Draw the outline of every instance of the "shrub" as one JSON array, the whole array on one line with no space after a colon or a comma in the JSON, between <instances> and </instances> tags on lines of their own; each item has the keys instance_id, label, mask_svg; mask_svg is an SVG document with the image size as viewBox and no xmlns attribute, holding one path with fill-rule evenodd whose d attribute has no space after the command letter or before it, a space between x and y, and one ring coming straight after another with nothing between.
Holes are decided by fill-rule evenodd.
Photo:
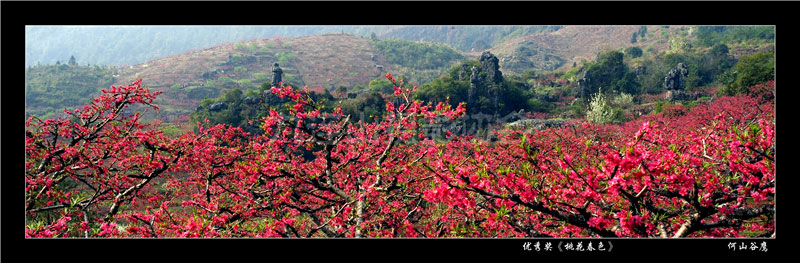
<instances>
[{"instance_id":1,"label":"shrub","mask_svg":"<svg viewBox=\"0 0 800 263\"><path fill-rule=\"evenodd\" d=\"M643 55L643 52L641 48L634 46L633 47L629 47L625 49L624 54L625 55L632 58L636 58L639 57Z\"/></svg>"},{"instance_id":2,"label":"shrub","mask_svg":"<svg viewBox=\"0 0 800 263\"><path fill-rule=\"evenodd\" d=\"M732 95L745 94L749 92L749 88L757 84L762 84L775 79L775 63L774 54L770 52L761 52L748 56L742 57L733 69L735 77L735 81L726 87L723 92L728 95Z\"/></svg>"},{"instance_id":3,"label":"shrub","mask_svg":"<svg viewBox=\"0 0 800 263\"><path fill-rule=\"evenodd\" d=\"M612 109L607 103L605 97L602 92L601 88L597 93L593 95L589 105L589 108L586 113L586 119L591 122L601 124L610 123L613 119L613 114Z\"/></svg>"},{"instance_id":4,"label":"shrub","mask_svg":"<svg viewBox=\"0 0 800 263\"><path fill-rule=\"evenodd\" d=\"M393 92L392 87L392 82L384 78L377 78L369 82L368 86L371 91L379 93L383 93L387 94Z\"/></svg>"},{"instance_id":5,"label":"shrub","mask_svg":"<svg viewBox=\"0 0 800 263\"><path fill-rule=\"evenodd\" d=\"M615 105L623 108L627 108L633 106L633 96L629 94L625 93L618 94L620 95L615 96L612 102Z\"/></svg>"}]
</instances>

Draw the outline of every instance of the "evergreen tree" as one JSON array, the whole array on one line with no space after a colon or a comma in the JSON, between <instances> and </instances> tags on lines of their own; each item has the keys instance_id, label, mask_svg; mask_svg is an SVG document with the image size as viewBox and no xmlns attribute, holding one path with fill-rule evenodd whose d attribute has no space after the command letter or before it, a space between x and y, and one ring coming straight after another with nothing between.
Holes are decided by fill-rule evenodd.
<instances>
[{"instance_id":1,"label":"evergreen tree","mask_svg":"<svg viewBox=\"0 0 800 263\"><path fill-rule=\"evenodd\" d=\"M735 81L724 89L723 92L729 95L733 95L747 93L749 88L754 85L766 82L775 79L775 62L773 53L769 52L761 52L748 56L742 57L733 69L733 73L735 76Z\"/></svg>"}]
</instances>

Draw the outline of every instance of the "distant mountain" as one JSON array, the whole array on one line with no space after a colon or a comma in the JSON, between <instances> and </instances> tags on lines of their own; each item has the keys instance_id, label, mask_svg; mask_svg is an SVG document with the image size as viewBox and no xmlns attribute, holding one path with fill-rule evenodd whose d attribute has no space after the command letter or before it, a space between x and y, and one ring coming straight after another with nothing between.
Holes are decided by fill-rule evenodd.
<instances>
[{"instance_id":1,"label":"distant mountain","mask_svg":"<svg viewBox=\"0 0 800 263\"><path fill-rule=\"evenodd\" d=\"M223 91L231 88L256 89L263 83L271 81L273 63L279 63L283 71L283 81L301 87L305 85L314 90L330 89L342 86L351 87L358 84L364 85L394 69L379 53L371 47L369 39L345 34L328 34L287 38L277 37L220 45L173 56L166 57L122 68L115 79L120 85L142 77L144 86L165 91L163 103L176 105L189 101L197 102L205 97L215 97ZM197 103L166 110L174 110L174 114L185 114L193 110Z\"/></svg>"},{"instance_id":2,"label":"distant mountain","mask_svg":"<svg viewBox=\"0 0 800 263\"><path fill-rule=\"evenodd\" d=\"M454 26L443 25L441 26L412 26L390 27L379 31L376 35L381 38L399 38L412 41L424 41L445 43L459 50L466 52L479 52L490 48L508 39L531 34L552 32L558 30L564 26L536 26L520 25L498 26Z\"/></svg>"},{"instance_id":3,"label":"distant mountain","mask_svg":"<svg viewBox=\"0 0 800 263\"><path fill-rule=\"evenodd\" d=\"M501 70L520 73L528 69L540 71L549 71L571 67L575 63L579 64L583 60L592 60L602 49L617 49L635 46L645 49L650 46L652 52L657 53L668 49L670 36L681 30L681 27L646 26L645 37L637 37L636 43L631 43L632 35L640 30L642 26L566 26L556 31L525 35L509 39L488 49L500 59Z\"/></svg>"},{"instance_id":4,"label":"distant mountain","mask_svg":"<svg viewBox=\"0 0 800 263\"><path fill-rule=\"evenodd\" d=\"M106 65L130 65L206 47L241 41L247 41L278 36L283 37L291 37L315 35L331 33L344 33L360 36L370 36L374 34L377 38L398 38L411 41L424 41L445 43L463 51L482 51L509 38L537 32L550 32L561 26L27 26L25 30L26 49L25 53L26 67L38 64L51 65L58 61L63 62L74 56L79 64Z\"/></svg>"},{"instance_id":5,"label":"distant mountain","mask_svg":"<svg viewBox=\"0 0 800 263\"><path fill-rule=\"evenodd\" d=\"M122 68L117 79L121 81L130 81L140 78L145 79L144 84L156 88L167 88L177 84L192 86L204 85L208 80L250 80L250 85L238 85L255 87L261 83L270 81L272 64L279 63L282 68L285 80L297 85L326 88L364 84L393 69L381 54L371 46L369 39L346 34L326 34L320 35L287 38L277 37L220 45L177 55L161 58Z\"/></svg>"},{"instance_id":6,"label":"distant mountain","mask_svg":"<svg viewBox=\"0 0 800 263\"><path fill-rule=\"evenodd\" d=\"M79 64L117 65L131 65L166 56L179 54L195 49L227 43L278 36L289 37L341 32L366 34L380 28L372 27L339 26L27 26L25 30L26 46L25 60L27 66L39 64L50 65L59 61L64 62L71 56L75 56Z\"/></svg>"}]
</instances>

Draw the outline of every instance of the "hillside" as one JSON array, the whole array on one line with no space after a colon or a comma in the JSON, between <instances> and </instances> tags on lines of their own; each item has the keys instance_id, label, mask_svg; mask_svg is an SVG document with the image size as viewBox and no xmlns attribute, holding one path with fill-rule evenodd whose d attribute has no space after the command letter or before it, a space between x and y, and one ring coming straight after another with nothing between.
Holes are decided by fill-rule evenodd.
<instances>
[{"instance_id":1,"label":"hillside","mask_svg":"<svg viewBox=\"0 0 800 263\"><path fill-rule=\"evenodd\" d=\"M308 86L311 90L335 89L341 87L367 86L373 80L390 71L399 76L405 75L408 81L422 83L439 77L452 63L464 58L460 52L444 44L425 42L412 42L398 39L390 40L378 40L346 34L326 34L290 38L276 37L224 44L157 59L129 66L113 67L115 73L108 73L106 78L112 80L99 85L88 85L84 89L100 89L114 84L124 85L143 78L143 86L164 92L158 119L170 121L193 112L202 98L213 98L232 88L255 89L272 79L272 63L279 63L283 71L283 81L296 86ZM79 104L63 101L54 107L28 112L34 114L51 113L63 107L72 107ZM408 57L425 57L428 62L421 64ZM43 75L39 73L29 76L38 79ZM62 85L55 82L48 87ZM27 82L36 82L39 80L31 79Z\"/></svg>"},{"instance_id":2,"label":"hillside","mask_svg":"<svg viewBox=\"0 0 800 263\"><path fill-rule=\"evenodd\" d=\"M375 34L380 38L399 38L412 41L428 41L444 43L464 52L480 52L499 44L509 39L530 34L551 32L562 28L562 26L541 26L519 25L507 25L505 26L405 26L382 28Z\"/></svg>"},{"instance_id":3,"label":"hillside","mask_svg":"<svg viewBox=\"0 0 800 263\"><path fill-rule=\"evenodd\" d=\"M57 64L59 65L36 66L27 68L25 72L25 109L26 115L36 115L42 118L52 118L54 114L61 113L66 105L73 106L86 104L92 98L101 94L100 89L111 86L114 82L115 67L83 66L73 64Z\"/></svg>"},{"instance_id":4,"label":"hillside","mask_svg":"<svg viewBox=\"0 0 800 263\"><path fill-rule=\"evenodd\" d=\"M594 59L599 51L610 49L621 50L628 47L638 47L648 53L655 54L675 48L682 42L689 43L695 40L697 36L697 27L691 26L652 26L646 26L646 31L640 31L642 26L566 26L554 31L531 34L509 39L488 49L500 59L500 64L503 71L521 73L528 69L546 71L570 69L573 64L579 65L584 60L588 61ZM747 41L739 43L735 41L724 41L730 48L730 55L736 59L759 52L771 52L774 48L774 43L770 43ZM636 42L632 44L632 35L636 32L643 33L638 36ZM474 51L471 56L476 57L480 54Z\"/></svg>"},{"instance_id":5,"label":"hillside","mask_svg":"<svg viewBox=\"0 0 800 263\"><path fill-rule=\"evenodd\" d=\"M279 63L284 72L283 80L296 86L306 86L315 91L338 89L344 87L351 92L357 86L365 87L388 71L397 76L405 76L407 81L421 86L447 73L452 64L465 59L478 59L482 50L462 52L451 46L475 37L487 37L495 42L489 50L498 57L501 71L506 75L521 74L528 70L540 72L563 70L589 62L602 50L621 50L633 46L640 47L648 58L669 50L684 47L696 38L696 27L682 26L566 26L545 27L479 26L471 33L461 27L433 26L415 26L420 32L409 31L407 27L375 27L349 28L360 33L381 32L380 36L363 37L341 33L293 37L272 37L219 45L152 60L135 65L115 68L100 85L88 87L98 90L107 87L104 83L123 85L141 78L145 87L164 92L159 119L169 122L195 111L202 98L214 98L233 88L254 89L271 80L273 63ZM774 50L774 42L744 42L730 43L730 53L734 59L757 52ZM49 113L78 104L62 100L60 105L35 109L37 114ZM428 39L455 43L451 45L437 43L401 40L402 37ZM37 88L61 88L56 81ZM33 110L30 106L42 104L33 103L26 106L26 113ZM712 48L698 46L693 49L702 50ZM493 34L486 33L493 28L499 30ZM633 63L641 64L644 57ZM393 39L385 38L393 35L398 37ZM655 81L663 76L654 76ZM33 83L40 80L28 80Z\"/></svg>"},{"instance_id":6,"label":"hillside","mask_svg":"<svg viewBox=\"0 0 800 263\"><path fill-rule=\"evenodd\" d=\"M120 73L120 80L145 78L145 85L155 88L165 88L175 84L198 85L207 80L224 76L234 79L251 79L255 87L266 79L253 78L255 73L270 74L271 64L282 59L287 62L281 64L287 79L313 87L326 88L364 84L381 75L377 66L382 66L384 72L400 70L397 64L394 68L371 46L369 39L346 34L327 34L289 38L268 38L234 44L227 44L174 56L154 60L129 67ZM499 57L503 71L522 73L524 69L547 70L563 69L583 59L590 60L605 47L615 48L633 46L644 48L651 45L658 51L666 49L669 43L662 38L653 37L635 44L630 44L630 35L638 30L638 26L567 26L556 31L526 35L510 39L488 50ZM464 55L469 58L476 58L480 52L469 52ZM247 68L247 72L232 72L237 66ZM659 30L660 26L649 26L650 33ZM238 54L242 59L234 58ZM671 31L679 30L673 27Z\"/></svg>"},{"instance_id":7,"label":"hillside","mask_svg":"<svg viewBox=\"0 0 800 263\"><path fill-rule=\"evenodd\" d=\"M153 89L165 91L166 105L175 105L179 107L165 107L166 114L175 116L189 113L198 105L198 101L206 97L215 97L223 90L233 88L256 88L262 84L271 80L273 63L279 63L283 71L283 80L297 86L307 85L309 88L318 90L335 88L341 86L365 85L370 81L393 69L380 54L373 49L368 39L345 34L328 34L291 38L276 37L232 44L227 44L154 60L120 69L120 73L116 78L117 83L127 83L139 78L143 78L143 85Z\"/></svg>"},{"instance_id":8,"label":"hillside","mask_svg":"<svg viewBox=\"0 0 800 263\"><path fill-rule=\"evenodd\" d=\"M493 53L500 59L501 68L505 71L521 73L530 68L549 71L571 67L573 63L580 64L582 60L592 60L598 52L606 48L614 49L635 46L645 49L650 45L655 52L666 50L669 46L668 35L678 31L677 27L664 28L660 26L647 26L647 34L643 41L632 44L631 39L632 34L640 29L640 26L566 26L556 31L527 35L511 39L489 49Z\"/></svg>"},{"instance_id":9,"label":"hillside","mask_svg":"<svg viewBox=\"0 0 800 263\"><path fill-rule=\"evenodd\" d=\"M92 64L117 66L138 64L150 60L183 53L195 49L239 41L246 41L268 37L293 37L337 33L345 33L365 37L373 35L380 39L398 38L410 41L424 41L444 43L462 51L482 51L506 39L532 33L556 30L561 26L436 26L432 25L420 26L374 26L364 25L362 26L124 26L26 26L25 31L26 50L25 54L26 66L32 66L38 64L47 65L66 60L71 56L75 56L80 64ZM136 39L136 41L119 41L126 39Z\"/></svg>"},{"instance_id":10,"label":"hillside","mask_svg":"<svg viewBox=\"0 0 800 263\"><path fill-rule=\"evenodd\" d=\"M325 35L290 38L270 38L253 41L222 45L175 56L158 59L135 65L122 70L119 80L144 78L146 85L155 88L164 88L175 84L200 85L206 80L227 77L236 80L251 79L254 87L269 79L257 73L271 75L272 63L280 62L286 79L310 86L329 87L333 86L362 84L380 75L376 66L384 61L379 56L373 61L370 56L378 55L369 45L368 40L350 35L329 34ZM244 69L236 70L236 66ZM355 72L358 74L346 74Z\"/></svg>"},{"instance_id":11,"label":"hillside","mask_svg":"<svg viewBox=\"0 0 800 263\"><path fill-rule=\"evenodd\" d=\"M53 64L58 60L64 61L73 54L80 64L118 65L129 65L146 62L148 60L179 54L194 49L218 45L225 43L277 36L292 37L342 32L363 35L376 31L380 31L382 27L346 26L27 26L25 30L26 46L26 65L45 64ZM137 41L119 41L134 39Z\"/></svg>"}]
</instances>

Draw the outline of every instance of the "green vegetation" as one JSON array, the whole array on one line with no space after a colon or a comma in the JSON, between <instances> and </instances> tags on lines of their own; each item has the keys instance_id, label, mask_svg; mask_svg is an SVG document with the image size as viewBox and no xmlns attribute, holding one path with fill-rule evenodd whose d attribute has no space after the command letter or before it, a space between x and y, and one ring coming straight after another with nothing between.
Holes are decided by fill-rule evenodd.
<instances>
[{"instance_id":1,"label":"green vegetation","mask_svg":"<svg viewBox=\"0 0 800 263\"><path fill-rule=\"evenodd\" d=\"M640 37L641 37L643 41L647 34L647 27L645 26L641 26L637 32Z\"/></svg>"},{"instance_id":2,"label":"green vegetation","mask_svg":"<svg viewBox=\"0 0 800 263\"><path fill-rule=\"evenodd\" d=\"M588 75L586 86L578 95L582 97L588 98L590 94L596 93L604 86L608 91L621 92L625 92L631 94L640 94L640 84L635 80L636 76L634 72L629 72L628 67L623 62L623 53L616 51L606 51L599 54L596 60L585 65L582 71Z\"/></svg>"},{"instance_id":3,"label":"green vegetation","mask_svg":"<svg viewBox=\"0 0 800 263\"><path fill-rule=\"evenodd\" d=\"M231 78L223 76L224 77L219 77L216 82L221 86L226 88L230 88L236 85L236 81ZM261 73L257 73L255 74L259 74Z\"/></svg>"},{"instance_id":4,"label":"green vegetation","mask_svg":"<svg viewBox=\"0 0 800 263\"><path fill-rule=\"evenodd\" d=\"M620 107L626 108L632 106L634 102L633 100L633 96L629 94L625 93L622 93L613 99L612 103Z\"/></svg>"},{"instance_id":5,"label":"green vegetation","mask_svg":"<svg viewBox=\"0 0 800 263\"><path fill-rule=\"evenodd\" d=\"M390 80L389 80L384 77L379 77L375 79L371 81L370 81L368 86L370 90L370 91L378 93L384 93L388 94L393 92L393 85Z\"/></svg>"},{"instance_id":6,"label":"green vegetation","mask_svg":"<svg viewBox=\"0 0 800 263\"><path fill-rule=\"evenodd\" d=\"M254 80L259 81L269 81L271 80L271 76L269 74L258 72L259 73L254 73L253 76Z\"/></svg>"},{"instance_id":7,"label":"green vegetation","mask_svg":"<svg viewBox=\"0 0 800 263\"><path fill-rule=\"evenodd\" d=\"M386 101L382 98L380 93L373 91L369 91L359 94L355 99L347 99L340 101L341 108L343 113L351 115L351 120L356 122L360 120L371 124L374 121L385 112Z\"/></svg>"},{"instance_id":8,"label":"green vegetation","mask_svg":"<svg viewBox=\"0 0 800 263\"><path fill-rule=\"evenodd\" d=\"M191 117L192 122L203 122L206 118L213 124L223 123L240 127L247 126L243 119L250 117L246 113L242 113L243 107L241 100L243 95L241 89L232 89L220 95L217 99L206 98L202 100L200 105L204 110L193 113ZM225 103L226 108L216 112L209 110L210 106L216 103Z\"/></svg>"},{"instance_id":9,"label":"green vegetation","mask_svg":"<svg viewBox=\"0 0 800 263\"><path fill-rule=\"evenodd\" d=\"M414 42L398 39L376 39L372 41L373 47L385 57L388 62L410 68L423 70L428 69L433 69L450 66L451 64L464 58L457 50L444 44L428 42Z\"/></svg>"},{"instance_id":10,"label":"green vegetation","mask_svg":"<svg viewBox=\"0 0 800 263\"><path fill-rule=\"evenodd\" d=\"M586 119L592 122L602 124L608 123L612 121L613 114L612 109L607 103L605 97L602 92L601 88L597 93L593 94L590 102L588 111L586 113Z\"/></svg>"},{"instance_id":11,"label":"green vegetation","mask_svg":"<svg viewBox=\"0 0 800 263\"><path fill-rule=\"evenodd\" d=\"M669 53L683 53L691 51L692 47L692 45L690 41L684 36L680 36L679 34L677 35L672 35L669 40L668 54Z\"/></svg>"},{"instance_id":12,"label":"green vegetation","mask_svg":"<svg viewBox=\"0 0 800 263\"><path fill-rule=\"evenodd\" d=\"M538 105L534 101L532 106L528 100L531 96L528 86L523 79L515 76L511 77L504 77L500 83L494 84L482 83L481 86L476 88L472 103L467 105L468 112L478 112L490 114L497 113L503 115L522 109L532 109ZM468 102L470 84L468 78L459 78L462 76L470 76L471 70L464 71L464 67L458 65L451 68L449 74L443 76L422 86L418 95L423 100L436 103L437 102L449 100L451 105L455 107L461 102ZM469 70L474 66L480 69L480 63L476 60L471 60L464 63ZM478 75L485 80L486 73L479 69ZM495 93L497 96L497 105L495 108Z\"/></svg>"},{"instance_id":13,"label":"green vegetation","mask_svg":"<svg viewBox=\"0 0 800 263\"><path fill-rule=\"evenodd\" d=\"M529 26L506 25L502 26L408 26L382 31L380 27L372 27L373 30L377 30L376 38L397 38L414 41L423 39L427 41L445 43L461 51L478 51L486 49L510 39L530 34L555 31L563 27L561 26Z\"/></svg>"},{"instance_id":14,"label":"green vegetation","mask_svg":"<svg viewBox=\"0 0 800 263\"><path fill-rule=\"evenodd\" d=\"M293 60L297 59L297 55L290 52L278 52L274 55L277 59L279 64L284 66L288 65L290 61L295 61Z\"/></svg>"},{"instance_id":15,"label":"green vegetation","mask_svg":"<svg viewBox=\"0 0 800 263\"><path fill-rule=\"evenodd\" d=\"M252 53L257 51L258 50L258 46L256 42L249 42L247 46L248 51Z\"/></svg>"},{"instance_id":16,"label":"green vegetation","mask_svg":"<svg viewBox=\"0 0 800 263\"><path fill-rule=\"evenodd\" d=\"M286 114L291 106L291 101L287 98L281 98L269 92L271 87L270 83L262 83L257 89L245 88L233 88L226 91L217 96L209 96L201 100L200 105L196 111L190 114L190 120L193 124L199 122L204 125L226 124L243 128L247 132L258 134L264 132L259 127L261 119L266 116L270 109L274 109L280 113ZM326 90L323 94L318 94L311 92L312 98L321 101L325 101L326 109L331 109L333 106L333 97ZM204 122L208 119L208 123Z\"/></svg>"},{"instance_id":17,"label":"green vegetation","mask_svg":"<svg viewBox=\"0 0 800 263\"><path fill-rule=\"evenodd\" d=\"M626 56L633 58L641 57L643 54L643 52L641 48L633 46L634 47L629 47L625 49L624 54Z\"/></svg>"},{"instance_id":18,"label":"green vegetation","mask_svg":"<svg viewBox=\"0 0 800 263\"><path fill-rule=\"evenodd\" d=\"M246 48L246 44L243 42L238 42L234 44L234 48L240 51L244 51Z\"/></svg>"},{"instance_id":19,"label":"green vegetation","mask_svg":"<svg viewBox=\"0 0 800 263\"><path fill-rule=\"evenodd\" d=\"M594 121L603 123L624 121L635 114L647 113L655 107L656 112L663 108L663 102L648 106L636 105L639 95L649 96L646 103L652 102L653 95L665 92L663 84L665 75L680 62L688 66L688 75L683 79L687 90L707 100L709 95L705 92L721 84L726 86L719 91L731 95L746 92L750 86L774 79L774 55L770 53L760 53L742 58L738 63L729 53L729 48L724 42L706 47L694 47L688 37L693 29L687 29L676 34L670 51L656 54L652 45L645 48L650 55L643 56L645 52L639 47L600 52L594 61L585 61L564 72L535 72L529 69L518 76L504 70L504 79L500 87L500 100L498 113L503 114L521 109L530 112L542 112L552 116L571 118L587 115ZM419 97L428 101L443 101L449 99L452 105L468 100L469 82L469 72L462 72L463 68L456 66L446 75L422 85ZM494 113L491 88L485 88L477 93L467 107L470 112ZM464 68L479 67L478 61L469 61ZM685 107L696 105L695 101L683 102ZM653 34L641 29L635 35ZM579 85L578 80L585 80L585 85ZM575 100L572 96L584 98ZM639 68L634 71L632 64ZM515 100L520 97L521 103Z\"/></svg>"},{"instance_id":20,"label":"green vegetation","mask_svg":"<svg viewBox=\"0 0 800 263\"><path fill-rule=\"evenodd\" d=\"M722 73L730 69L734 64L733 59L729 57L727 52L728 48L724 45L718 45L709 50L697 52L665 53L659 54L641 62L641 66L646 67L646 74L636 77L643 88L643 93L655 94L664 92L663 85L665 75L679 63L683 63L688 66L689 74L685 79L686 89L691 90L714 83Z\"/></svg>"},{"instance_id":21,"label":"green vegetation","mask_svg":"<svg viewBox=\"0 0 800 263\"><path fill-rule=\"evenodd\" d=\"M246 89L251 88L252 88L255 86L251 83L253 82L249 79L240 79L242 80L238 80L237 82L239 86Z\"/></svg>"},{"instance_id":22,"label":"green vegetation","mask_svg":"<svg viewBox=\"0 0 800 263\"><path fill-rule=\"evenodd\" d=\"M213 89L217 88L217 84L215 80L211 79L207 80L206 80L203 86L209 88Z\"/></svg>"},{"instance_id":23,"label":"green vegetation","mask_svg":"<svg viewBox=\"0 0 800 263\"><path fill-rule=\"evenodd\" d=\"M695 44L702 46L709 47L719 43L738 43L750 40L773 43L775 38L775 26L699 26L697 29Z\"/></svg>"},{"instance_id":24,"label":"green vegetation","mask_svg":"<svg viewBox=\"0 0 800 263\"><path fill-rule=\"evenodd\" d=\"M449 99L452 105L457 105L458 102L468 102L468 96L469 82L465 80L461 80L454 79L449 75L445 75L430 82L426 83L419 88L419 93L417 94L422 100L433 102L447 101ZM481 107L476 105L467 105L467 109Z\"/></svg>"},{"instance_id":25,"label":"green vegetation","mask_svg":"<svg viewBox=\"0 0 800 263\"><path fill-rule=\"evenodd\" d=\"M197 100L207 98L211 98L215 97L219 94L219 90L214 88L203 86L192 86L185 88L184 91L187 95L189 99L193 99Z\"/></svg>"},{"instance_id":26,"label":"green vegetation","mask_svg":"<svg viewBox=\"0 0 800 263\"><path fill-rule=\"evenodd\" d=\"M664 76L680 62L688 66L688 75L684 79L688 91L708 100L713 89L719 87L718 94L734 95L748 92L749 87L774 79L774 53L764 52L742 57L738 62L730 53L744 54L763 49L763 45L755 47L738 43L774 42L774 27L691 27L677 32L658 29L647 32L647 27L641 27L630 40L640 42L645 36L670 35L670 51L659 53L652 44L645 47L615 47L599 53L593 61L572 62L573 66L565 71L532 70L541 66L527 60L519 59L502 63L503 78L495 83L488 83L487 76L477 60L467 60L457 51L448 45L373 37L370 41L391 65L392 73L406 77L420 87L416 98L433 103L448 101L454 106L461 102L468 102L467 109L470 114L479 113L505 115L523 110L538 118L585 118L600 123L615 123L631 117L635 110L639 114L663 110ZM200 79L164 87L169 96L178 95L190 102L191 108L197 107L193 100L202 100L196 112L190 115L193 122L223 123L242 127L251 132L258 132L259 119L271 108L285 110L287 101L275 98L268 91L272 74L268 70L248 66L266 56L282 65L284 84L302 87L302 73L291 64L299 55L277 49L266 54L252 54L274 44L267 41L265 46L241 42L234 47L246 53L228 55L224 74L214 74L216 69L211 69ZM111 67L78 66L75 56L57 65L26 68L26 114L49 117L99 94L99 90L114 84L116 71ZM314 95L327 101L328 110L338 104L346 114L354 115L352 120L374 121L373 116L381 116L385 108L386 95L393 92L391 82L383 77L371 80L373 72L348 72L340 75L357 79L362 84L351 87L332 84L320 94ZM524 42L515 47L511 54L520 57L542 56L546 53L533 42ZM471 67L478 67L478 76L482 81L470 96ZM521 27L503 27L507 38L528 30ZM249 103L248 98L261 98L263 103ZM209 108L223 102L225 107ZM683 102L688 107L696 102Z\"/></svg>"},{"instance_id":27,"label":"green vegetation","mask_svg":"<svg viewBox=\"0 0 800 263\"><path fill-rule=\"evenodd\" d=\"M742 57L733 69L722 76L721 81L726 87L719 91L727 95L733 95L747 93L749 88L754 85L763 83L775 79L775 58L773 53L769 52L760 52L749 56Z\"/></svg>"},{"instance_id":28,"label":"green vegetation","mask_svg":"<svg viewBox=\"0 0 800 263\"><path fill-rule=\"evenodd\" d=\"M65 64L27 67L25 73L25 97L26 115L36 115L41 118L48 118L63 112L64 107L70 109L79 105L89 104L89 99L101 95L101 89L108 88L116 83L113 76L117 72L113 67L89 66L78 66L73 57L69 65Z\"/></svg>"}]
</instances>

